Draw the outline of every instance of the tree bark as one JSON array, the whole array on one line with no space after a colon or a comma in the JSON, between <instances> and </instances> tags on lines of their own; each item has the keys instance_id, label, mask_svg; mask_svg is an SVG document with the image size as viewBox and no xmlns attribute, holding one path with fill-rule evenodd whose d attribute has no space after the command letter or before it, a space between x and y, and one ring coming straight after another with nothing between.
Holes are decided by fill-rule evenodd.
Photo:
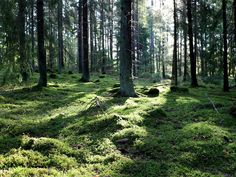
<instances>
[{"instance_id":1,"label":"tree bark","mask_svg":"<svg viewBox=\"0 0 236 177\"><path fill-rule=\"evenodd\" d=\"M37 27L38 45L38 60L39 70L40 76L38 84L39 87L46 87L47 85L47 77L46 62L46 58L44 44L44 8L43 10L44 5L44 1L42 0L37 0Z\"/></svg>"},{"instance_id":2,"label":"tree bark","mask_svg":"<svg viewBox=\"0 0 236 177\"><path fill-rule=\"evenodd\" d=\"M34 29L35 24L34 19L34 2L36 1L32 0L31 1L31 56L32 64L31 62L33 72L35 69L35 38L34 34L35 36Z\"/></svg>"},{"instance_id":3,"label":"tree bark","mask_svg":"<svg viewBox=\"0 0 236 177\"><path fill-rule=\"evenodd\" d=\"M63 67L64 69L63 53L63 47L64 49L63 44L63 2L62 0L58 0L58 72L61 74Z\"/></svg>"},{"instance_id":4,"label":"tree bark","mask_svg":"<svg viewBox=\"0 0 236 177\"><path fill-rule=\"evenodd\" d=\"M101 40L102 44L102 65L101 72L102 74L106 74L106 63L105 48L105 39L104 26L104 22L105 18L104 17L104 0L102 0L101 5L101 34L102 42Z\"/></svg>"},{"instance_id":5,"label":"tree bark","mask_svg":"<svg viewBox=\"0 0 236 177\"><path fill-rule=\"evenodd\" d=\"M234 0L233 3L233 7L234 11L233 9L234 13L234 22L235 28L234 26L234 31L235 43L236 41L236 0Z\"/></svg>"},{"instance_id":6,"label":"tree bark","mask_svg":"<svg viewBox=\"0 0 236 177\"><path fill-rule=\"evenodd\" d=\"M130 97L135 97L136 95L134 88L132 77L132 54L131 52L132 48L131 29L131 1L129 0L121 0L121 43L120 48L121 46L120 69L120 90L121 96Z\"/></svg>"},{"instance_id":7,"label":"tree bark","mask_svg":"<svg viewBox=\"0 0 236 177\"><path fill-rule=\"evenodd\" d=\"M19 51L20 59L19 57L20 65L20 72L22 77L22 81L25 82L29 79L28 62L27 63L26 52L26 47L25 30L25 16L26 4L25 0L19 0L19 14L18 12L19 18Z\"/></svg>"},{"instance_id":8,"label":"tree bark","mask_svg":"<svg viewBox=\"0 0 236 177\"><path fill-rule=\"evenodd\" d=\"M83 55L82 76L81 81L84 82L89 82L90 78L89 68L89 64L88 47L88 4L87 0L83 0L82 2L83 8L83 33L82 31L83 35Z\"/></svg>"},{"instance_id":9,"label":"tree bark","mask_svg":"<svg viewBox=\"0 0 236 177\"><path fill-rule=\"evenodd\" d=\"M192 17L191 4L191 0L187 0L187 9L188 25L188 29L189 43L190 57L191 73L191 86L193 87L197 87L198 85L198 83L196 73L196 59L194 55L193 46L193 36L192 21Z\"/></svg>"},{"instance_id":10,"label":"tree bark","mask_svg":"<svg viewBox=\"0 0 236 177\"><path fill-rule=\"evenodd\" d=\"M223 60L224 76L224 83L223 90L226 92L230 91L229 90L228 72L228 67L227 54L228 56L227 49L228 49L227 44L227 23L226 4L226 0L222 0L222 4L223 18L223 39L224 47Z\"/></svg>"},{"instance_id":11,"label":"tree bark","mask_svg":"<svg viewBox=\"0 0 236 177\"><path fill-rule=\"evenodd\" d=\"M174 5L174 42L173 55L173 59L172 78L174 83L172 83L176 86L178 85L178 81L177 68L178 67L177 64L177 39L178 41L177 28L178 23L177 20L177 13L176 4L176 0L173 1Z\"/></svg>"},{"instance_id":12,"label":"tree bark","mask_svg":"<svg viewBox=\"0 0 236 177\"><path fill-rule=\"evenodd\" d=\"M78 20L77 35L78 35L77 37L78 41L77 42L77 69L79 73L82 73L82 60L83 52L82 54L83 50L82 52L83 45L82 47L83 44L82 39L82 0L79 0L78 13Z\"/></svg>"}]
</instances>

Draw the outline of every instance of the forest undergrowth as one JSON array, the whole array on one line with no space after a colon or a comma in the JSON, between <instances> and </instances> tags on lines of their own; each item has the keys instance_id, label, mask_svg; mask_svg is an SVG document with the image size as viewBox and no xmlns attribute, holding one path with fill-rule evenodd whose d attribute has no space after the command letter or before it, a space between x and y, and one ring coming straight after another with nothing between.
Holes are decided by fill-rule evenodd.
<instances>
[{"instance_id":1,"label":"forest undergrowth","mask_svg":"<svg viewBox=\"0 0 236 177\"><path fill-rule=\"evenodd\" d=\"M135 98L129 98L113 97L113 91L119 87L118 80L110 76L92 76L92 82L86 83L79 82L80 75L72 74L73 75L64 74L55 79L50 79L48 87L41 90L33 90L32 86L36 81L37 76L33 77L29 83L19 86L8 85L0 88L0 177L17 176L23 177L32 176L75 176L90 177L94 176L109 177L151 177L206 176L225 177L236 176L236 127L235 118L229 114L230 107L236 102L236 88L232 89L229 93L224 93L220 86L202 84L202 87L170 91L170 80L165 80L158 84L143 80L135 81L135 87L139 97ZM161 91L159 95L146 96L149 90L157 87Z\"/></svg>"}]
</instances>

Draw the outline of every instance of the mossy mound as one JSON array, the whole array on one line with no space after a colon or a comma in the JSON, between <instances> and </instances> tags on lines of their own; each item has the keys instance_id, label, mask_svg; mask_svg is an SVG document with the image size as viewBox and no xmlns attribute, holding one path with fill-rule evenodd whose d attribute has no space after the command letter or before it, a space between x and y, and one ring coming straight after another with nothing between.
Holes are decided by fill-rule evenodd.
<instances>
[{"instance_id":1,"label":"mossy mound","mask_svg":"<svg viewBox=\"0 0 236 177\"><path fill-rule=\"evenodd\" d=\"M160 92L158 88L153 87L151 88L147 91L145 93L147 96L152 97L158 97Z\"/></svg>"}]
</instances>

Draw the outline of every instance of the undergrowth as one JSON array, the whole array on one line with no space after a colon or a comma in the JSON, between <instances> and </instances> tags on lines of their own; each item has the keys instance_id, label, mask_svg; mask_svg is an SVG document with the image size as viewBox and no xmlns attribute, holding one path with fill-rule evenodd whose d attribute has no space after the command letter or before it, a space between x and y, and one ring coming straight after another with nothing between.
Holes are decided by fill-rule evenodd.
<instances>
[{"instance_id":1,"label":"undergrowth","mask_svg":"<svg viewBox=\"0 0 236 177\"><path fill-rule=\"evenodd\" d=\"M229 113L229 109L236 100L236 89L224 94L219 86L208 85L198 88L188 88L188 92L170 92L169 80L153 84L141 80L135 82L136 89L140 96L136 98L126 98L112 97L110 91L118 81L113 77L108 76L102 77L92 76L92 82L86 83L79 82L80 75L72 75L64 74L55 79L50 79L48 87L38 92L31 89L36 80L36 75L29 83L21 85L8 85L0 88L0 175L5 177L12 176L86 176L134 177L179 176L236 176L236 128L235 119ZM149 97L142 93L153 87L158 88L160 95L156 97ZM216 104L218 112L212 106L206 95ZM93 102L96 97L96 103Z\"/></svg>"}]
</instances>

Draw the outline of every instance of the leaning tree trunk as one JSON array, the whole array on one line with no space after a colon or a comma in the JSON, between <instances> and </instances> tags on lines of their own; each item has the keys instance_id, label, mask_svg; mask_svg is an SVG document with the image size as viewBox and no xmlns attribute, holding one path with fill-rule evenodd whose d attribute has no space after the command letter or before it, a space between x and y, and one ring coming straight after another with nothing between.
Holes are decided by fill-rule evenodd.
<instances>
[{"instance_id":1,"label":"leaning tree trunk","mask_svg":"<svg viewBox=\"0 0 236 177\"><path fill-rule=\"evenodd\" d=\"M191 72L191 86L193 87L197 87L198 85L198 83L196 73L196 59L194 55L193 48L193 36L192 19L191 2L191 0L187 0L187 10L188 26L189 43L190 54L190 58Z\"/></svg>"},{"instance_id":2,"label":"leaning tree trunk","mask_svg":"<svg viewBox=\"0 0 236 177\"><path fill-rule=\"evenodd\" d=\"M37 27L38 45L38 63L40 76L38 84L39 87L46 87L47 85L47 78L46 61L46 56L44 46L44 8L43 10L44 3L43 5L44 1L42 0L37 0Z\"/></svg>"},{"instance_id":3,"label":"leaning tree trunk","mask_svg":"<svg viewBox=\"0 0 236 177\"><path fill-rule=\"evenodd\" d=\"M136 94L134 88L132 77L132 48L131 29L131 1L127 0L121 0L121 43L120 48L121 46L120 61L120 90L121 96L133 97L137 95Z\"/></svg>"},{"instance_id":4,"label":"leaning tree trunk","mask_svg":"<svg viewBox=\"0 0 236 177\"><path fill-rule=\"evenodd\" d=\"M82 76L81 81L84 82L89 82L90 78L89 68L89 64L88 47L89 47L88 44L88 4L87 0L83 0L82 2L83 8L83 33L82 31L83 37L83 55L82 59L83 63L82 68Z\"/></svg>"},{"instance_id":5,"label":"leaning tree trunk","mask_svg":"<svg viewBox=\"0 0 236 177\"><path fill-rule=\"evenodd\" d=\"M222 0L222 4L223 16L223 37L224 49L223 60L224 76L224 84L223 89L225 92L229 91L229 87L228 74L228 69L227 54L228 56L227 51L227 24L226 7L226 0Z\"/></svg>"},{"instance_id":6,"label":"leaning tree trunk","mask_svg":"<svg viewBox=\"0 0 236 177\"><path fill-rule=\"evenodd\" d=\"M18 12L19 18L19 51L20 59L19 57L20 65L20 72L22 77L22 81L25 82L29 79L28 67L28 63L26 57L26 47L25 30L25 15L26 5L25 0L19 0L19 14Z\"/></svg>"}]
</instances>

